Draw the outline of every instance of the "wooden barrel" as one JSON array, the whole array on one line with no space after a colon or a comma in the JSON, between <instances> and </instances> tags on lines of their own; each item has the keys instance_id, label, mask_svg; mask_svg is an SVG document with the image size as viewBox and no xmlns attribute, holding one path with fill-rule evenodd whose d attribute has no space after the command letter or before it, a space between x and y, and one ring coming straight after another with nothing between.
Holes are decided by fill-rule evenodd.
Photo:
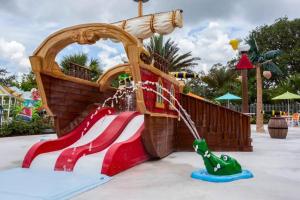
<instances>
[{"instance_id":1,"label":"wooden barrel","mask_svg":"<svg viewBox=\"0 0 300 200\"><path fill-rule=\"evenodd\" d=\"M285 139L287 135L288 131L288 127L287 123L285 119L281 117L272 117L269 121L268 126L268 130L271 137L272 138L276 138Z\"/></svg>"}]
</instances>

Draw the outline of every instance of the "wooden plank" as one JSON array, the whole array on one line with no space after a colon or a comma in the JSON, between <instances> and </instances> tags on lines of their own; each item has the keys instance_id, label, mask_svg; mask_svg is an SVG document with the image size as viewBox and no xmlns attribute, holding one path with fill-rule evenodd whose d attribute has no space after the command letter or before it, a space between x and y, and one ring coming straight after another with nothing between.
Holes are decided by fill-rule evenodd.
<instances>
[{"instance_id":1,"label":"wooden plank","mask_svg":"<svg viewBox=\"0 0 300 200\"><path fill-rule=\"evenodd\" d=\"M181 104L191 116L192 120L194 120L198 131L207 141L209 146L212 150L245 151L252 151L250 132L250 121L249 117L241 113L227 109L227 108L220 106L182 94L181 95ZM192 143L194 139L189 132L189 131L185 124L181 121L177 123L176 133L176 150L192 150Z\"/></svg>"},{"instance_id":2,"label":"wooden plank","mask_svg":"<svg viewBox=\"0 0 300 200\"><path fill-rule=\"evenodd\" d=\"M115 91L108 91L105 93L99 91L96 87L73 82L72 81L64 80L56 78L46 75L42 74L41 76L44 84L47 101L49 107L59 122L57 125L59 130L64 129L73 120L81 114L88 105L92 104L96 102L101 102L105 100L109 96Z\"/></svg>"},{"instance_id":3,"label":"wooden plank","mask_svg":"<svg viewBox=\"0 0 300 200\"><path fill-rule=\"evenodd\" d=\"M177 119L165 117L159 117L151 116L147 114L145 114L145 128L142 135L143 141L143 142L148 153L152 156L156 158L162 158L168 155L174 151L175 149L175 137L174 132L175 132L174 128L175 122Z\"/></svg>"}]
</instances>

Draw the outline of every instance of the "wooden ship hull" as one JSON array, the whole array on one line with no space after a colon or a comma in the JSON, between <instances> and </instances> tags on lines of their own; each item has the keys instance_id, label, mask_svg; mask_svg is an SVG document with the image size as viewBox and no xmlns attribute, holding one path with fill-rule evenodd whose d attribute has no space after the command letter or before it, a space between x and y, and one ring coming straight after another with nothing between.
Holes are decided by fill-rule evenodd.
<instances>
[{"instance_id":1,"label":"wooden ship hull","mask_svg":"<svg viewBox=\"0 0 300 200\"><path fill-rule=\"evenodd\" d=\"M111 88L111 82L119 75L123 73L127 73L131 75L135 83L146 81L158 82L169 91L173 90L174 95L190 115L195 124L200 135L207 140L209 146L212 150L229 151L252 151L250 129L250 121L249 117L245 115L183 93L183 89L184 85L169 74L165 65L165 61L161 58L154 57L154 62L137 37L114 25L100 24L87 24L70 27L57 32L49 36L34 53L30 58L33 71L36 75L38 86L44 106L48 114L53 118L56 131L59 137L63 136L81 122L88 113L105 100L116 92L116 88ZM157 104L157 99L156 94L138 88L135 93L134 109L145 115L145 129L142 135L142 141L147 152L154 158L162 158L175 151L191 151L192 147L193 137L184 123L179 117L177 112L171 107L167 101ZM73 43L84 44L93 44L100 39L108 39L110 38L123 43L129 62L115 66L104 73L97 82L92 82L84 75L89 73L86 68L78 66L73 66L73 73L69 73L63 72L55 60L56 55L68 45ZM150 87L156 91L155 84ZM164 93L163 95L170 99L168 94Z\"/></svg>"}]
</instances>

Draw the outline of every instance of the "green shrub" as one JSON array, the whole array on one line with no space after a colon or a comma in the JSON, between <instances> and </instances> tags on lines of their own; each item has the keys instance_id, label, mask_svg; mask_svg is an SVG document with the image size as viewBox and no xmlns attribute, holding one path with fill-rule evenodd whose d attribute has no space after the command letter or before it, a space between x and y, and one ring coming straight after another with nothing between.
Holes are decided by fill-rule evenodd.
<instances>
[{"instance_id":1,"label":"green shrub","mask_svg":"<svg viewBox=\"0 0 300 200\"><path fill-rule=\"evenodd\" d=\"M267 124L268 124L269 121L272 116L270 115L272 114L264 114L264 122L262 123ZM256 116L254 115L255 116L251 116L250 121L251 124L256 124Z\"/></svg>"},{"instance_id":2,"label":"green shrub","mask_svg":"<svg viewBox=\"0 0 300 200\"><path fill-rule=\"evenodd\" d=\"M29 122L27 122L20 120L15 119L11 122L3 125L0 131L0 137L13 136L32 135L41 134L43 129L49 128L50 126L41 119L33 120Z\"/></svg>"},{"instance_id":3,"label":"green shrub","mask_svg":"<svg viewBox=\"0 0 300 200\"><path fill-rule=\"evenodd\" d=\"M185 85L183 89L183 93L185 94L189 94L187 93L191 92L191 87L186 85Z\"/></svg>"},{"instance_id":4,"label":"green shrub","mask_svg":"<svg viewBox=\"0 0 300 200\"><path fill-rule=\"evenodd\" d=\"M269 121L272 116L272 115L268 113L269 114L265 114L264 117L264 124L268 124Z\"/></svg>"},{"instance_id":5,"label":"green shrub","mask_svg":"<svg viewBox=\"0 0 300 200\"><path fill-rule=\"evenodd\" d=\"M250 121L251 124L256 124L256 116L251 116Z\"/></svg>"}]
</instances>

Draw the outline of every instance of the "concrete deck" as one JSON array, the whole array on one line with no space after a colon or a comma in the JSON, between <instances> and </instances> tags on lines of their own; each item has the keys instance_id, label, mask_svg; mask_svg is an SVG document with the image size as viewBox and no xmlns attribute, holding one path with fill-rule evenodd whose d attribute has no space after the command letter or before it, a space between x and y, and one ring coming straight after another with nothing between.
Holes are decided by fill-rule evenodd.
<instances>
[{"instance_id":1,"label":"concrete deck","mask_svg":"<svg viewBox=\"0 0 300 200\"><path fill-rule=\"evenodd\" d=\"M285 199L292 200L300 199L300 128L290 128L287 139L283 140L279 139L271 139L268 134L257 134L253 129L252 133L254 152L230 152L228 154L234 157L242 164L243 168L251 170L255 176L253 179L243 180L227 183L212 183L195 180L190 177L190 173L199 168L203 168L203 164L201 159L196 153L186 152L182 152L174 153L163 160L147 162L115 176L113 180L91 191L82 194L74 198L78 200L109 199L136 200L141 199L145 200L149 199L167 199L171 200L180 199L221 200L245 199L266 200L270 199L275 200ZM26 152L31 145L39 140L42 136L26 136L24 137L0 138L0 170L16 167L19 167Z\"/></svg>"}]
</instances>

